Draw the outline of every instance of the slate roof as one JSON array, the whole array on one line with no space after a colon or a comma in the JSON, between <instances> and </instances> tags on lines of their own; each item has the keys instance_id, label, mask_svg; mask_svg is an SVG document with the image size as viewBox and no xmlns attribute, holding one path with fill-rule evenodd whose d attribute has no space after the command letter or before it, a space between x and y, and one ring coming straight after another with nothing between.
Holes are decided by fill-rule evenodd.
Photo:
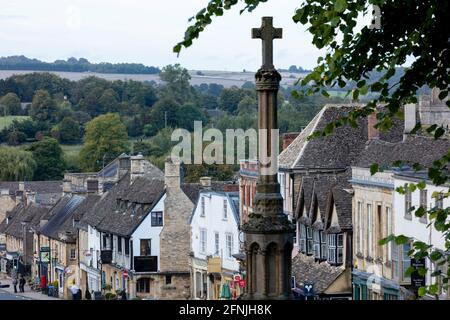
<instances>
[{"instance_id":1,"label":"slate roof","mask_svg":"<svg viewBox=\"0 0 450 320\"><path fill-rule=\"evenodd\" d=\"M336 174L308 176L303 176L300 188L300 192L297 199L298 203L295 214L299 221L305 224L310 225L320 230L338 232L342 230L347 230L352 228L352 194L347 191L351 189L351 185L349 181L350 175L350 169L344 172ZM333 208L333 204L336 208L339 226L339 230L330 230L330 221ZM320 210L321 216L319 221L316 220L316 207ZM306 215L301 214L303 209Z\"/></svg>"},{"instance_id":2,"label":"slate roof","mask_svg":"<svg viewBox=\"0 0 450 320\"><path fill-rule=\"evenodd\" d=\"M85 213L80 221L80 225L90 225L96 227L103 219L109 213L114 211L117 203L117 198L119 193L123 193L129 186L130 182L130 178L128 174L126 174L107 192L102 194L98 201Z\"/></svg>"},{"instance_id":3,"label":"slate roof","mask_svg":"<svg viewBox=\"0 0 450 320\"><path fill-rule=\"evenodd\" d=\"M418 163L426 167L430 167L434 161L446 154L450 149L450 139L441 139L435 140L434 138L417 135L409 134L404 141L393 143L376 139L369 141L363 150L359 158L355 161L353 165L359 167L370 167L371 164L378 163L380 166L389 167L396 161L401 161L408 165Z\"/></svg>"},{"instance_id":4,"label":"slate roof","mask_svg":"<svg viewBox=\"0 0 450 320\"><path fill-rule=\"evenodd\" d=\"M63 181L25 181L24 184L25 190L26 190L38 193L62 193L63 189ZM19 182L14 182L0 181L0 189L9 189L10 194L15 194L16 191L19 191Z\"/></svg>"},{"instance_id":5,"label":"slate roof","mask_svg":"<svg viewBox=\"0 0 450 320\"><path fill-rule=\"evenodd\" d=\"M12 236L22 240L23 237L23 229L22 222L26 223L29 228L38 224L39 224L41 217L51 208L49 207L33 203L26 207L22 205L18 205L15 216L11 220L5 229L4 234Z\"/></svg>"},{"instance_id":6,"label":"slate roof","mask_svg":"<svg viewBox=\"0 0 450 320\"><path fill-rule=\"evenodd\" d=\"M65 233L66 230L63 227L64 223L68 220L72 221L72 216L79 205L85 200L86 196L74 195L66 195L60 199L57 204L50 209L48 214L46 218L48 218L48 222L40 229L41 233L51 238L61 240L58 233Z\"/></svg>"},{"instance_id":7,"label":"slate roof","mask_svg":"<svg viewBox=\"0 0 450 320\"><path fill-rule=\"evenodd\" d=\"M345 271L344 268L332 266L326 262L316 263L314 257L305 255L299 253L292 259L292 275L295 276L296 283L298 287L302 287L306 283L312 283L314 286L314 290L315 294L321 294Z\"/></svg>"},{"instance_id":8,"label":"slate roof","mask_svg":"<svg viewBox=\"0 0 450 320\"><path fill-rule=\"evenodd\" d=\"M80 222L81 226L91 225L102 231L112 233L123 236L130 236L160 199L163 195L165 191L164 181L158 177L152 180L146 176L136 178L130 186L130 175L126 174L107 192L97 199L95 203L83 216Z\"/></svg>"},{"instance_id":9,"label":"slate roof","mask_svg":"<svg viewBox=\"0 0 450 320\"><path fill-rule=\"evenodd\" d=\"M326 169L345 168L351 164L358 156L363 149L368 138L367 123L367 118L360 119L357 128L347 125L336 128L332 134L328 136L315 138L308 141L308 137L315 132L323 130L327 124L336 120L345 115L354 108L362 106L357 104L351 105L337 105L329 104L324 106L321 110L289 146L278 157L280 169L306 169L317 168ZM380 139L384 139L388 141L401 141L403 129L402 122L396 120L395 125L392 130L386 133L380 133Z\"/></svg>"},{"instance_id":10,"label":"slate roof","mask_svg":"<svg viewBox=\"0 0 450 320\"><path fill-rule=\"evenodd\" d=\"M11 210L7 212L6 213L5 218L0 224L0 234L4 234L6 230L9 226L12 221L18 216L23 209L24 208L24 204L22 203L20 203ZM9 223L7 223L7 219L9 216Z\"/></svg>"}]
</instances>

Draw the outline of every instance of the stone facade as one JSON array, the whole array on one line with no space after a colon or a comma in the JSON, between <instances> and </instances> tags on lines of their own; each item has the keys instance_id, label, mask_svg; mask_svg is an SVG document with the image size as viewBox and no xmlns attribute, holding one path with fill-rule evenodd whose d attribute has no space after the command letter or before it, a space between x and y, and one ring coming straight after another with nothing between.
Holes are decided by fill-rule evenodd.
<instances>
[{"instance_id":1,"label":"stone facade","mask_svg":"<svg viewBox=\"0 0 450 320\"><path fill-rule=\"evenodd\" d=\"M164 211L165 223L161 233L161 255L160 268L161 272L189 272L190 232L189 221L194 205L181 189L180 184L180 163L176 161L167 160L165 166L166 199L164 205Z\"/></svg>"}]
</instances>

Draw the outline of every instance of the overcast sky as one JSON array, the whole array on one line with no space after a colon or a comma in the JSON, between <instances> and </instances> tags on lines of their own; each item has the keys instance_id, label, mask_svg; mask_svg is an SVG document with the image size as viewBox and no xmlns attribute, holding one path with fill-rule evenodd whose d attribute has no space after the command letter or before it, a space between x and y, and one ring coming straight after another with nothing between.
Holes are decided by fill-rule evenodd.
<instances>
[{"instance_id":1,"label":"overcast sky","mask_svg":"<svg viewBox=\"0 0 450 320\"><path fill-rule=\"evenodd\" d=\"M227 70L256 70L261 63L260 40L252 40L250 36L250 28L259 26L261 17L267 15L274 16L274 26L283 28L283 40L275 40L274 51L275 66L285 68L291 65L299 65L308 69L315 65L319 52L311 43L311 37L303 26L293 23L292 16L298 2L290 0L273 0L263 5L252 14L239 15L239 9L235 9L216 19L213 23L188 50L183 50L179 58L172 51L172 47L181 39L188 24L188 19L208 3L208 0L43 0L36 1L21 0L0 0L0 56L22 55L47 61L72 57L84 57L93 62L135 62L149 65L162 66L177 62L190 69Z\"/></svg>"}]
</instances>

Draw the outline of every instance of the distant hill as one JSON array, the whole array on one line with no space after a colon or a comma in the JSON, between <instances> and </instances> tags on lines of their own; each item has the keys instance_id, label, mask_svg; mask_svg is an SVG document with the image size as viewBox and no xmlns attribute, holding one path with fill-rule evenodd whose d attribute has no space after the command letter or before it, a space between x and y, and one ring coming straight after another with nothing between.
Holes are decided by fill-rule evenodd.
<instances>
[{"instance_id":1,"label":"distant hill","mask_svg":"<svg viewBox=\"0 0 450 320\"><path fill-rule=\"evenodd\" d=\"M57 60L51 63L29 58L23 56L18 56L0 57L0 70L19 70L42 71L82 72L108 73L121 74L157 74L160 72L159 68L151 66L146 66L142 64L132 63L119 63L115 64L109 63L92 63L83 58L77 59L72 57L66 60Z\"/></svg>"}]
</instances>

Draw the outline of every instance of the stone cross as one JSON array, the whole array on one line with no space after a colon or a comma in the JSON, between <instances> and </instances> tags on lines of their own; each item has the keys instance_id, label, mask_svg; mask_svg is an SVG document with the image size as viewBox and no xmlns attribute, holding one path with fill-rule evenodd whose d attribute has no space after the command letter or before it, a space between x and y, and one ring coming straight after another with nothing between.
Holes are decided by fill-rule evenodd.
<instances>
[{"instance_id":1,"label":"stone cross","mask_svg":"<svg viewBox=\"0 0 450 320\"><path fill-rule=\"evenodd\" d=\"M273 39L282 39L282 28L273 28L273 17L262 17L262 24L260 28L252 28L252 39L262 39L262 48L263 62L262 69L269 70L274 69L273 60Z\"/></svg>"}]
</instances>

